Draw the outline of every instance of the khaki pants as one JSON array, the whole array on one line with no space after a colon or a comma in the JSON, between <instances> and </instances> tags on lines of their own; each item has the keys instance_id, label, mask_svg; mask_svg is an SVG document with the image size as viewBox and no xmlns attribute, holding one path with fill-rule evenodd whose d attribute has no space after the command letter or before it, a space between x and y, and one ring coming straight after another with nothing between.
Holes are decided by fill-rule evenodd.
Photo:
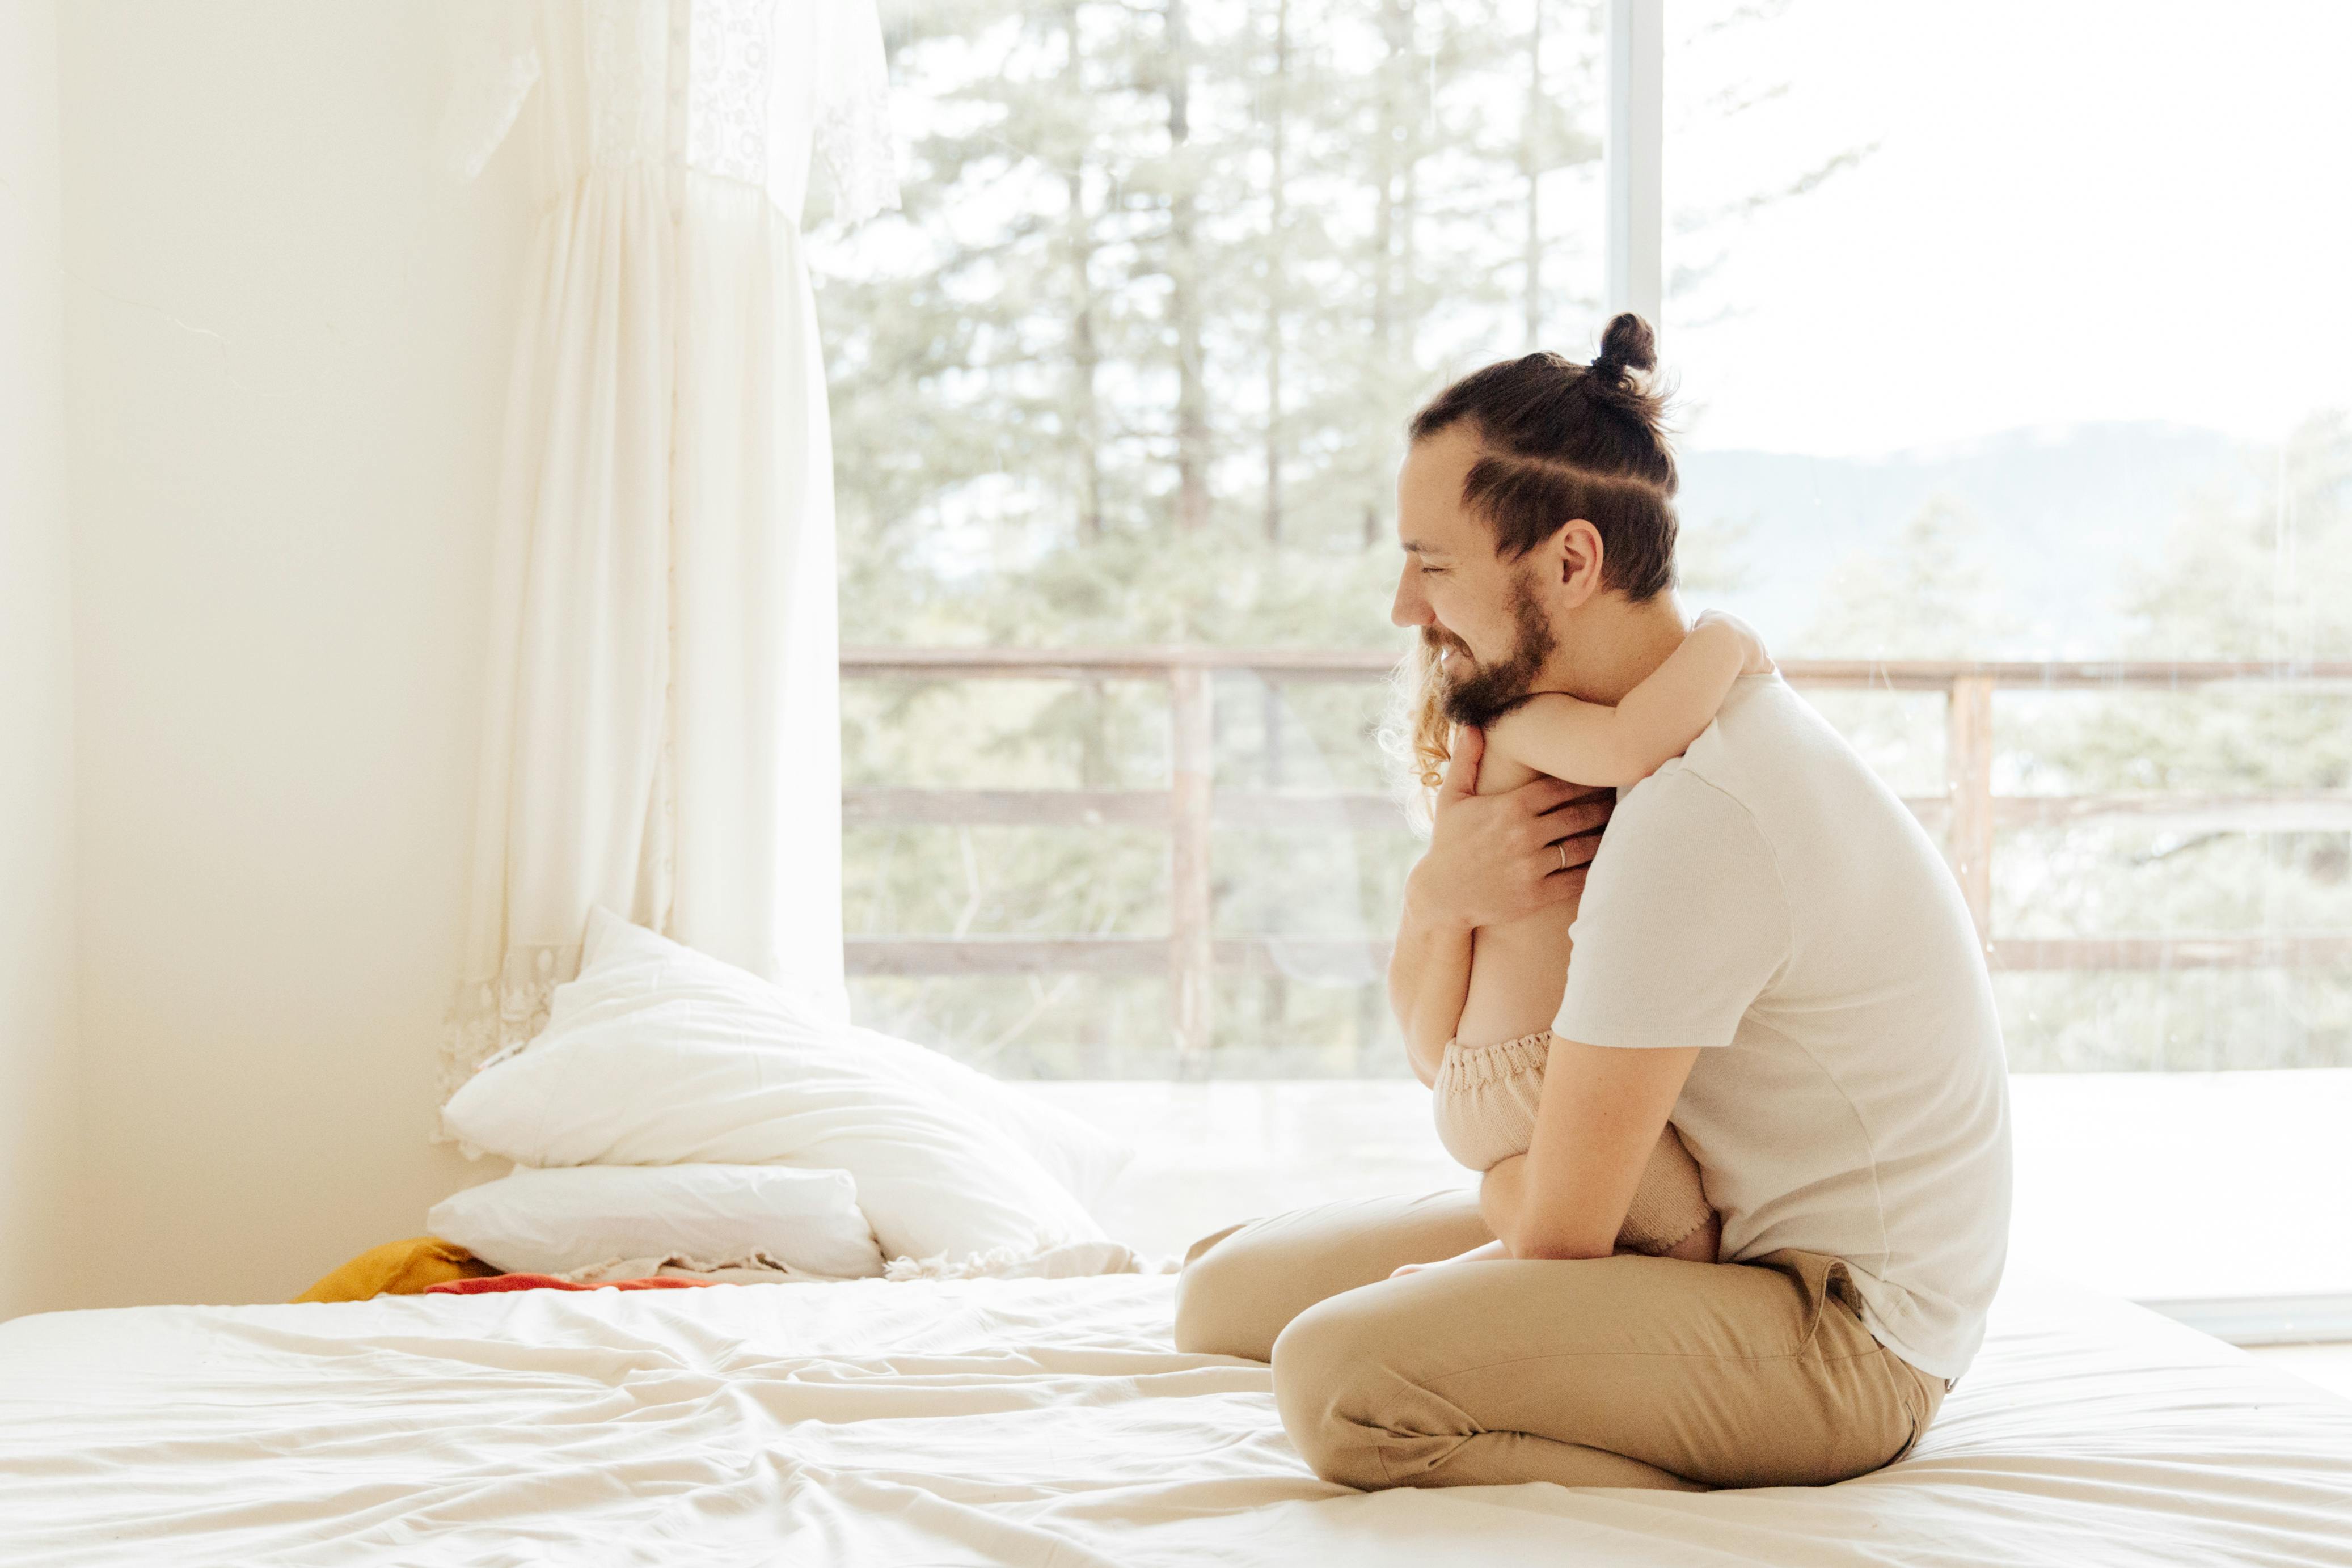
<instances>
[{"instance_id":1,"label":"khaki pants","mask_svg":"<svg viewBox=\"0 0 2352 1568\"><path fill-rule=\"evenodd\" d=\"M1174 1338L1180 1350L1272 1361L1279 1416L1298 1450L1320 1477L1360 1488L1526 1482L1682 1490L1828 1483L1865 1473L1906 1456L1933 1418L1948 1386L1876 1343L1862 1322L1846 1264L1828 1255L1790 1249L1730 1265L1629 1254L1582 1260L1480 1260L1388 1279L1397 1265L1443 1259L1492 1240L1472 1191L1337 1203L1244 1222L1201 1239L1188 1250L1179 1285Z\"/></svg>"}]
</instances>

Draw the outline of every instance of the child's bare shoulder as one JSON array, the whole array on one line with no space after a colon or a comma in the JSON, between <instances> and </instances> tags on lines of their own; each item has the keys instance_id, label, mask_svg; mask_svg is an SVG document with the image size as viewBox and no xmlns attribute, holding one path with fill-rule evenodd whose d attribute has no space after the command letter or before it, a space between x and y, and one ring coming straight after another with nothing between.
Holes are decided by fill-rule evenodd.
<instances>
[{"instance_id":1,"label":"child's bare shoulder","mask_svg":"<svg viewBox=\"0 0 2352 1568\"><path fill-rule=\"evenodd\" d=\"M1745 621L1720 610L1710 609L1701 612L1692 625L1691 635L1706 634L1722 637L1740 649L1743 655L1741 674L1767 674L1776 668L1759 634Z\"/></svg>"}]
</instances>

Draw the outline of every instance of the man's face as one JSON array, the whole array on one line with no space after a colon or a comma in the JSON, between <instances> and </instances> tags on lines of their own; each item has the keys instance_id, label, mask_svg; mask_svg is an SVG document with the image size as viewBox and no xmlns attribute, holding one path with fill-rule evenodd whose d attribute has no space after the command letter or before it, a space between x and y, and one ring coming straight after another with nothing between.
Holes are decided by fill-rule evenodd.
<instances>
[{"instance_id":1,"label":"man's face","mask_svg":"<svg viewBox=\"0 0 2352 1568\"><path fill-rule=\"evenodd\" d=\"M1461 504L1463 484L1479 452L1466 428L1458 425L1414 444L1400 470L1398 520L1405 559L1391 619L1400 626L1420 626L1424 643L1441 653L1447 716L1458 724L1483 727L1500 716L1531 690L1557 646L1530 560L1505 561L1496 552L1491 528Z\"/></svg>"}]
</instances>

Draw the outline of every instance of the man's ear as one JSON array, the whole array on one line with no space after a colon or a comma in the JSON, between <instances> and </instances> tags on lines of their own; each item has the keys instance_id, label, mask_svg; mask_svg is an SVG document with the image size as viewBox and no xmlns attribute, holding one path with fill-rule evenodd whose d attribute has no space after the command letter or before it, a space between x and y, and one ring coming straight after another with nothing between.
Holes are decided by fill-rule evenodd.
<instances>
[{"instance_id":1,"label":"man's ear","mask_svg":"<svg viewBox=\"0 0 2352 1568\"><path fill-rule=\"evenodd\" d=\"M1575 517L1563 526L1551 543L1552 563L1562 597L1561 607L1571 610L1580 608L1601 589L1604 567L1604 547L1596 528L1589 520Z\"/></svg>"}]
</instances>

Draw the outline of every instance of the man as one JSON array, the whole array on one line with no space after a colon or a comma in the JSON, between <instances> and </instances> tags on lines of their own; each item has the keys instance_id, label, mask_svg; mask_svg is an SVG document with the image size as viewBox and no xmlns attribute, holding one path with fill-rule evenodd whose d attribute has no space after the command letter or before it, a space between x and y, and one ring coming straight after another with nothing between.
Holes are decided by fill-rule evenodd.
<instances>
[{"instance_id":1,"label":"man","mask_svg":"<svg viewBox=\"0 0 2352 1568\"><path fill-rule=\"evenodd\" d=\"M1430 849L1411 876L1390 977L1392 999L1425 1083L1459 1009L1477 927L1580 899L1531 1146L1486 1173L1477 1191L1332 1205L1228 1227L1192 1246L1180 1284L1176 1340L1181 1348L1271 1359L1285 1427L1318 1474L1360 1487L1525 1482L1685 1489L1834 1482L1906 1455L1976 1353L2005 1258L2011 1177L2005 1061L1979 943L1949 872L1906 808L1776 673L1742 678L1699 741L1608 807L1553 780L1477 796L1478 733L1462 730L1438 800ZM1398 485L1403 565L1392 618L1455 650L1446 674L1474 716L1538 690L1613 704L1665 658L1687 629L1672 588L1674 473L1652 400L1626 373L1648 368L1646 327L1625 352L1622 317L1590 367L1538 354L1467 377L1420 415ZM1723 1233L1716 1263L1612 1251L1644 1162L1670 1116L1699 1165ZM1390 1276L1400 1265L1444 1260L1499 1239L1509 1255ZM1546 512L1546 497L1572 496L1593 516ZM1640 504L1603 504L1614 485Z\"/></svg>"}]
</instances>

